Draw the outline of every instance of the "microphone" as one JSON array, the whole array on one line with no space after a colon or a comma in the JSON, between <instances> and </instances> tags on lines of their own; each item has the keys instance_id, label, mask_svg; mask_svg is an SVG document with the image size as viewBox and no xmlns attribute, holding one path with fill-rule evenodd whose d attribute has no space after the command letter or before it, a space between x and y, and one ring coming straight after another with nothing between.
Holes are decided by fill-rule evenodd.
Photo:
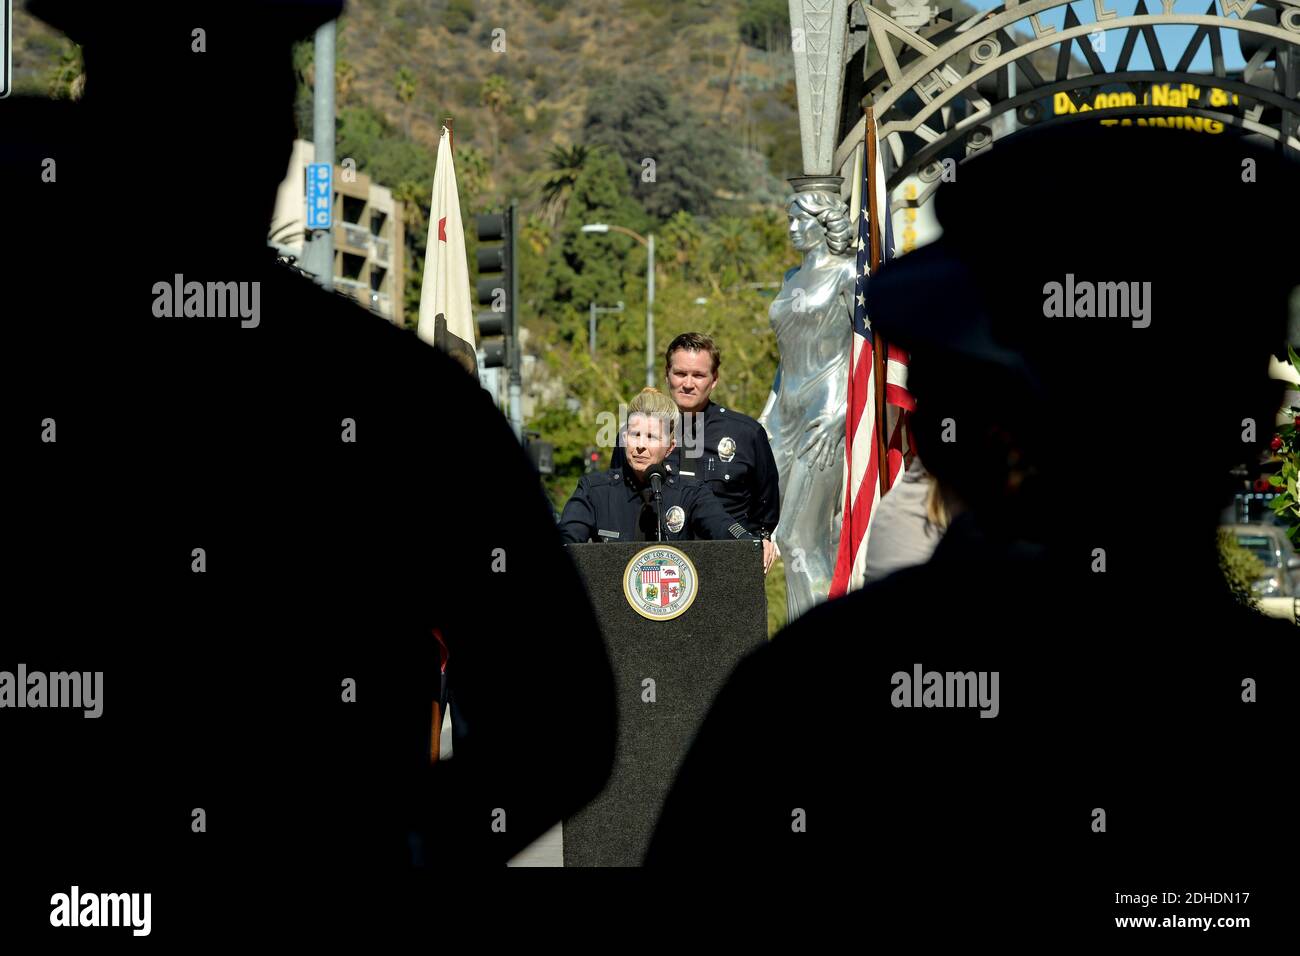
<instances>
[{"instance_id":1,"label":"microphone","mask_svg":"<svg viewBox=\"0 0 1300 956\"><path fill-rule=\"evenodd\" d=\"M657 522L657 530L658 540L663 541L663 522L661 492L663 483L667 475L665 465L661 462L653 465L647 470L647 474L655 503Z\"/></svg>"},{"instance_id":2,"label":"microphone","mask_svg":"<svg viewBox=\"0 0 1300 956\"><path fill-rule=\"evenodd\" d=\"M667 470L662 462L651 466L647 471L647 475L653 493L656 498L661 494L662 484L667 476Z\"/></svg>"}]
</instances>

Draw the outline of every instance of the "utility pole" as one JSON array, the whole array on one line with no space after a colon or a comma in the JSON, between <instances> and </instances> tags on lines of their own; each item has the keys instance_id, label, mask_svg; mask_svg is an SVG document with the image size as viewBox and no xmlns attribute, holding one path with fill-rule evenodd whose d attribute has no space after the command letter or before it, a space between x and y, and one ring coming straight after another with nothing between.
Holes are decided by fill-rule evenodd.
<instances>
[{"instance_id":1,"label":"utility pole","mask_svg":"<svg viewBox=\"0 0 1300 956\"><path fill-rule=\"evenodd\" d=\"M518 272L517 243L517 207L512 199L508 212L508 273L510 282L508 314L511 328L508 340L511 353L509 364L509 412L511 424L517 438L522 444L524 440L523 423L521 366L522 357L519 335Z\"/></svg>"},{"instance_id":2,"label":"utility pole","mask_svg":"<svg viewBox=\"0 0 1300 956\"><path fill-rule=\"evenodd\" d=\"M316 29L314 41L314 101L313 134L316 163L330 164L331 174L335 163L335 103L334 98L336 21L329 21ZM312 230L310 252L311 271L317 276L322 287L328 290L333 289L333 268L334 254L331 230Z\"/></svg>"},{"instance_id":3,"label":"utility pole","mask_svg":"<svg viewBox=\"0 0 1300 956\"><path fill-rule=\"evenodd\" d=\"M651 232L647 237L647 335L646 384L648 388L656 385L655 364L655 341L654 321L655 273L654 236Z\"/></svg>"}]
</instances>

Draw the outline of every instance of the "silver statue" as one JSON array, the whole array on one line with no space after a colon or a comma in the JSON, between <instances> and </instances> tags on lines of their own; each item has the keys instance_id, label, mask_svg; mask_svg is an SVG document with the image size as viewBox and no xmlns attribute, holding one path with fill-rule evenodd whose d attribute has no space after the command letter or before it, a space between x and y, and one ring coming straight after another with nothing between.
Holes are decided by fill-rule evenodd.
<instances>
[{"instance_id":1,"label":"silver statue","mask_svg":"<svg viewBox=\"0 0 1300 956\"><path fill-rule=\"evenodd\" d=\"M835 564L841 524L848 360L852 336L852 314L855 285L854 229L847 206L838 194L838 176L795 180L797 190L788 207L792 245L803 254L803 265L790 271L768 313L778 341L780 360L772 393L760 420L769 433L779 473L782 514L774 535L785 565L789 620L793 620L827 597Z\"/></svg>"}]
</instances>

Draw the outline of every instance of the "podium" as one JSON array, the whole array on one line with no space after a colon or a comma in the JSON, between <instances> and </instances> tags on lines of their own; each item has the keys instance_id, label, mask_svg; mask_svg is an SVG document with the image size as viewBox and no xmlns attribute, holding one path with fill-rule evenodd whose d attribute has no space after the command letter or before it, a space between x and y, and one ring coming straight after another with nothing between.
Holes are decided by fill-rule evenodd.
<instances>
[{"instance_id":1,"label":"podium","mask_svg":"<svg viewBox=\"0 0 1300 956\"><path fill-rule=\"evenodd\" d=\"M591 803L563 822L564 866L641 866L663 803L689 746L720 688L742 658L766 642L767 607L762 566L762 543L758 541L597 542L566 546L584 582L609 654L617 689L619 729L615 765L607 786Z\"/></svg>"}]
</instances>

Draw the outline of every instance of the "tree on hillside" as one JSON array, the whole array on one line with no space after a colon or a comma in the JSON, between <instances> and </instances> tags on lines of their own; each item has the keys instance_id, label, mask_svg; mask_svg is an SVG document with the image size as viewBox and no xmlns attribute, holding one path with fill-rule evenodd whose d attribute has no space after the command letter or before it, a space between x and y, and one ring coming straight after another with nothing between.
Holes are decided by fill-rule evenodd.
<instances>
[{"instance_id":1,"label":"tree on hillside","mask_svg":"<svg viewBox=\"0 0 1300 956\"><path fill-rule=\"evenodd\" d=\"M619 78L592 91L582 131L583 141L589 145L606 145L623 161L633 195L651 216L664 220L680 209L696 215L712 215L722 210L724 201L717 194L740 191L745 185L739 181L737 149L729 134L715 124L702 121L694 111L671 95L666 81L654 75L639 74Z\"/></svg>"},{"instance_id":2,"label":"tree on hillside","mask_svg":"<svg viewBox=\"0 0 1300 956\"><path fill-rule=\"evenodd\" d=\"M617 224L643 233L648 227L646 214L631 195L622 164L616 156L606 150L593 150L575 181L562 223L560 240L551 246L548 273L553 283L549 299L556 304L568 304L585 311L590 301L613 302L624 297L624 274L628 272L635 241L620 234L590 234L580 231L583 224L602 222Z\"/></svg>"},{"instance_id":3,"label":"tree on hillside","mask_svg":"<svg viewBox=\"0 0 1300 956\"><path fill-rule=\"evenodd\" d=\"M788 49L790 28L788 0L744 0L738 17L740 39L749 46L768 51Z\"/></svg>"},{"instance_id":4,"label":"tree on hillside","mask_svg":"<svg viewBox=\"0 0 1300 956\"><path fill-rule=\"evenodd\" d=\"M493 148L492 153L494 160L499 159L500 151L500 116L513 103L513 98L505 78L499 74L493 74L486 79L480 90L480 104L489 109L493 119Z\"/></svg>"},{"instance_id":5,"label":"tree on hillside","mask_svg":"<svg viewBox=\"0 0 1300 956\"><path fill-rule=\"evenodd\" d=\"M416 79L409 67L403 65L397 71L394 81L395 94L404 107L404 127L405 135L409 139L411 135L411 104L414 100L417 89Z\"/></svg>"},{"instance_id":6,"label":"tree on hillside","mask_svg":"<svg viewBox=\"0 0 1300 956\"><path fill-rule=\"evenodd\" d=\"M559 145L553 146L547 155L547 166L533 175L533 181L539 185L541 194L541 220L552 229L562 221L576 181L583 170L592 152L590 147L580 143L569 146Z\"/></svg>"},{"instance_id":7,"label":"tree on hillside","mask_svg":"<svg viewBox=\"0 0 1300 956\"><path fill-rule=\"evenodd\" d=\"M82 48L77 44L64 39L60 51L59 64L51 71L47 86L47 95L54 99L66 99L79 100L84 92L85 78Z\"/></svg>"},{"instance_id":8,"label":"tree on hillside","mask_svg":"<svg viewBox=\"0 0 1300 956\"><path fill-rule=\"evenodd\" d=\"M336 104L345 104L349 102L357 75L356 67L348 60L337 58L336 63Z\"/></svg>"}]
</instances>

